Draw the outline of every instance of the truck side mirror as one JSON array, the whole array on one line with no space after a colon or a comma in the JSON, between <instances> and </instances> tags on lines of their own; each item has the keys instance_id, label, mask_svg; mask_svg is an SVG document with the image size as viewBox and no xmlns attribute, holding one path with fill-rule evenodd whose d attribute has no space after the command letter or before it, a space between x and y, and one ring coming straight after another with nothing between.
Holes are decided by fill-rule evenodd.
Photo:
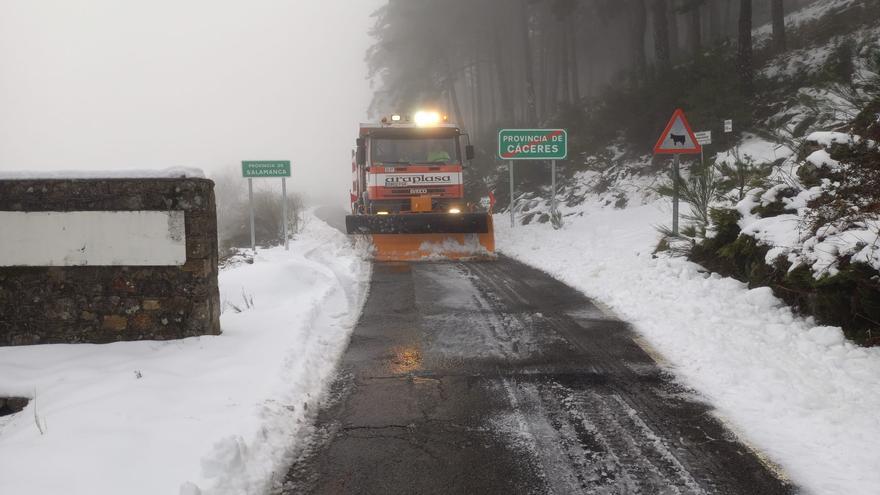
<instances>
[{"instance_id":1,"label":"truck side mirror","mask_svg":"<svg viewBox=\"0 0 880 495\"><path fill-rule=\"evenodd\" d=\"M466 145L465 150L466 159L469 160L473 160L475 157L475 150L474 146L469 144L470 145Z\"/></svg>"},{"instance_id":2,"label":"truck side mirror","mask_svg":"<svg viewBox=\"0 0 880 495\"><path fill-rule=\"evenodd\" d=\"M356 160L357 165L362 166L366 164L366 143L364 138L358 138L356 142L357 143Z\"/></svg>"}]
</instances>

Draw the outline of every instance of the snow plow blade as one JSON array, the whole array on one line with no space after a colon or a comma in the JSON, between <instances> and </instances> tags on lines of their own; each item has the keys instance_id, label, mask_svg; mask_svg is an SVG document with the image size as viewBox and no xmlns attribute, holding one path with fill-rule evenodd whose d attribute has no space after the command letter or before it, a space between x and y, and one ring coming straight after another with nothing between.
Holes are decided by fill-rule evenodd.
<instances>
[{"instance_id":1,"label":"snow plow blade","mask_svg":"<svg viewBox=\"0 0 880 495\"><path fill-rule=\"evenodd\" d=\"M494 230L491 216L484 213L460 214L426 213L420 214L386 215L351 215L346 217L346 226L349 234L369 236L372 242L374 258L379 261L409 261L431 259L494 259Z\"/></svg>"}]
</instances>

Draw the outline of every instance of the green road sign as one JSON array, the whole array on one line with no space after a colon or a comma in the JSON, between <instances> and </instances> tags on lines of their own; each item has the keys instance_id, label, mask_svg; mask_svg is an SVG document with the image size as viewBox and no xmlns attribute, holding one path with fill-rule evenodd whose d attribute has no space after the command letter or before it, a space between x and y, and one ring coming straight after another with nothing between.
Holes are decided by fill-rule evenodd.
<instances>
[{"instance_id":1,"label":"green road sign","mask_svg":"<svg viewBox=\"0 0 880 495\"><path fill-rule=\"evenodd\" d=\"M567 156L567 132L563 129L502 129L499 133L498 146L498 156L503 160L564 160Z\"/></svg>"},{"instance_id":2,"label":"green road sign","mask_svg":"<svg viewBox=\"0 0 880 495\"><path fill-rule=\"evenodd\" d=\"M290 161L242 161L242 172L244 178L283 178L291 176L291 165Z\"/></svg>"}]
</instances>

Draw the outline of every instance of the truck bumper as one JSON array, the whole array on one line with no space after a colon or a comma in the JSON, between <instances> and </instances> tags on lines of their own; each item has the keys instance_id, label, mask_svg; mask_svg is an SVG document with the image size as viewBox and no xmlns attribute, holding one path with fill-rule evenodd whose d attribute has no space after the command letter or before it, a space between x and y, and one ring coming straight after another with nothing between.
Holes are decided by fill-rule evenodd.
<instances>
[{"instance_id":1,"label":"truck bumper","mask_svg":"<svg viewBox=\"0 0 880 495\"><path fill-rule=\"evenodd\" d=\"M459 214L437 213L414 213L412 214L380 215L350 215L346 217L347 234L450 234L489 233L491 229L491 223L488 213L465 213Z\"/></svg>"}]
</instances>

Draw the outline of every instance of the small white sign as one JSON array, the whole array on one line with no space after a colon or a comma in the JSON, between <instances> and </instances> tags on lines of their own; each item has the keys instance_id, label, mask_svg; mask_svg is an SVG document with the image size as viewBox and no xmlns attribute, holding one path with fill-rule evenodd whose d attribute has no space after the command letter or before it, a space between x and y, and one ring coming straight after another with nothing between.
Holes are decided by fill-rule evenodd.
<instances>
[{"instance_id":1,"label":"small white sign","mask_svg":"<svg viewBox=\"0 0 880 495\"><path fill-rule=\"evenodd\" d=\"M712 135L711 131L701 131L695 133L695 138L696 136L697 142L701 145L708 145L712 144Z\"/></svg>"},{"instance_id":2,"label":"small white sign","mask_svg":"<svg viewBox=\"0 0 880 495\"><path fill-rule=\"evenodd\" d=\"M729 133L733 132L733 120L727 119L729 120L724 120L724 131L725 133Z\"/></svg>"},{"instance_id":3,"label":"small white sign","mask_svg":"<svg viewBox=\"0 0 880 495\"><path fill-rule=\"evenodd\" d=\"M183 211L88 211L66 212L26 212L0 211L0 223L2 230L0 237L0 266L179 266L186 263L186 252L185 215Z\"/></svg>"}]
</instances>

